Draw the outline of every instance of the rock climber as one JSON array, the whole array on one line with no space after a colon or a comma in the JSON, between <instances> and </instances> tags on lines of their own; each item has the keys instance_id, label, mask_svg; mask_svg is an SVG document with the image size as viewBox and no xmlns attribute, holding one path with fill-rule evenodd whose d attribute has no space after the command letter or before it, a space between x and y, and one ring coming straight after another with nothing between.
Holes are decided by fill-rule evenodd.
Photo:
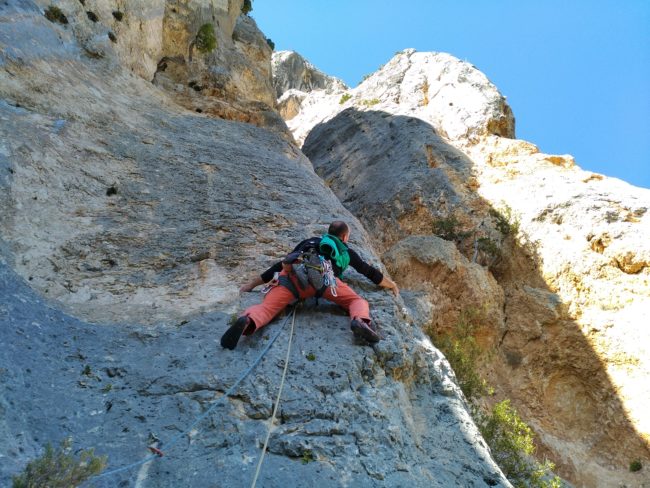
<instances>
[{"instance_id":1,"label":"rock climber","mask_svg":"<svg viewBox=\"0 0 650 488\"><path fill-rule=\"evenodd\" d=\"M312 237L301 242L281 261L275 264L259 276L241 287L239 292L249 292L259 285L269 283L270 288L262 303L249 307L221 337L221 345L231 350L235 348L242 334L249 335L266 325L289 304L295 300L321 296L347 310L351 319L350 326L354 335L372 343L378 342L381 338L371 320L369 312L369 304L339 278L348 265L377 285L390 290L397 296L399 292L397 285L377 269L364 261L354 250L347 246L351 231L344 221L334 221L329 226L328 233L321 237ZM330 279L325 278L323 286L318 281L318 276L324 275L323 270L330 270ZM310 279L314 276L313 269L318 269L316 278Z\"/></svg>"}]
</instances>

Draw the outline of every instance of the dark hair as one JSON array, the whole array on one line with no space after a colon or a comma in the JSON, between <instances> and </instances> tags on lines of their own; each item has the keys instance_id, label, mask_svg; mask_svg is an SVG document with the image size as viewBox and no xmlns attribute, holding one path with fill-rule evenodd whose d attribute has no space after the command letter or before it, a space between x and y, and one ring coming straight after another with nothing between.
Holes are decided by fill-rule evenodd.
<instances>
[{"instance_id":1,"label":"dark hair","mask_svg":"<svg viewBox=\"0 0 650 488\"><path fill-rule=\"evenodd\" d=\"M347 233L349 232L348 226L345 222L341 221L335 221L330 224L328 230L328 234L341 238Z\"/></svg>"}]
</instances>

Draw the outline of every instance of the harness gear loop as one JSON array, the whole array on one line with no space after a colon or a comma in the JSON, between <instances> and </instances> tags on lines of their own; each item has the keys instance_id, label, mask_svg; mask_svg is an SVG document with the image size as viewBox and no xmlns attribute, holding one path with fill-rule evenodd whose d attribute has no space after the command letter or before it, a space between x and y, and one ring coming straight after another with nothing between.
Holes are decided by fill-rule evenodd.
<instances>
[{"instance_id":1,"label":"harness gear loop","mask_svg":"<svg viewBox=\"0 0 650 488\"><path fill-rule=\"evenodd\" d=\"M313 287L316 292L314 296L317 303L329 286L333 296L337 296L336 287L336 275L335 268L330 258L325 257L322 253L332 254L332 258L336 261L338 268L342 263L343 269L348 266L349 256L346 246L335 237L327 235L322 239L327 244L323 247L319 247L320 240L314 239L300 250L291 253L285 257L284 263L292 265L288 275L295 277L295 280L281 279L277 283L289 289L296 299L300 299L296 286L303 290ZM265 286L264 293L269 292ZM331 248L331 252L326 250Z\"/></svg>"},{"instance_id":2,"label":"harness gear loop","mask_svg":"<svg viewBox=\"0 0 650 488\"><path fill-rule=\"evenodd\" d=\"M274 408L272 415L269 421L269 428L267 434L258 463L255 475L252 483L251 488L255 488L258 477L260 473L262 464L271 434L274 429L274 423L279 405L288 367L294 330L296 308L293 309L291 328L283 372Z\"/></svg>"},{"instance_id":3,"label":"harness gear loop","mask_svg":"<svg viewBox=\"0 0 650 488\"><path fill-rule=\"evenodd\" d=\"M278 279L278 285L283 286L289 290L293 294L294 298L294 303L300 300L300 296L298 291L291 279L286 275L280 275Z\"/></svg>"}]
</instances>

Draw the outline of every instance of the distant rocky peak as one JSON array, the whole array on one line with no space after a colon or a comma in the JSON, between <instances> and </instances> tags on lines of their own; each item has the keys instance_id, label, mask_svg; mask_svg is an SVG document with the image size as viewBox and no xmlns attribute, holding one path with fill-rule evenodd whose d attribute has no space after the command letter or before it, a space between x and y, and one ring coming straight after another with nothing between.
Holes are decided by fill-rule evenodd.
<instances>
[{"instance_id":1,"label":"distant rocky peak","mask_svg":"<svg viewBox=\"0 0 650 488\"><path fill-rule=\"evenodd\" d=\"M415 115L434 124L442 136L454 140L490 134L511 138L515 135L513 114L504 97L482 72L476 67L449 54L440 52L418 52L414 49L406 49L395 54L393 58L371 75L364 79L356 90L368 104L377 105L380 109L382 103L396 104L399 112L407 115Z\"/></svg>"},{"instance_id":2,"label":"distant rocky peak","mask_svg":"<svg viewBox=\"0 0 650 488\"><path fill-rule=\"evenodd\" d=\"M397 53L374 73L365 77L356 88L346 89L344 85L333 85L327 90L318 90L307 93L284 93L292 88L299 88L297 77L299 62L310 64L301 57L291 61L298 54L287 52L274 54L273 63L274 86L282 96L278 103L278 107L297 141L302 142L313 127L346 109L381 111L420 119L432 125L438 134L447 140L463 146L473 144L486 135L495 135L508 138L515 138L515 122L513 114L504 97L493 83L476 67L449 54L437 52L418 52L414 49L406 49ZM292 73L293 82L289 81L288 73Z\"/></svg>"},{"instance_id":3,"label":"distant rocky peak","mask_svg":"<svg viewBox=\"0 0 650 488\"><path fill-rule=\"evenodd\" d=\"M279 51L273 53L272 62L273 83L278 99L287 91L293 89L308 93L314 90L324 90L328 92L339 90L347 90L348 88L340 79L327 75L314 66L299 54L293 51Z\"/></svg>"}]
</instances>

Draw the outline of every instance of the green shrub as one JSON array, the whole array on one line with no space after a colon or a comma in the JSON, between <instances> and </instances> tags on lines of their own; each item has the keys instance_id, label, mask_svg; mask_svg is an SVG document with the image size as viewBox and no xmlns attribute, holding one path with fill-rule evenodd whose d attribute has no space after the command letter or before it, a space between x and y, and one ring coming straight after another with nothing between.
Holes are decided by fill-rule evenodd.
<instances>
[{"instance_id":1,"label":"green shrub","mask_svg":"<svg viewBox=\"0 0 650 488\"><path fill-rule=\"evenodd\" d=\"M339 101L339 104L342 105L352 98L352 95L348 93L346 93L342 95Z\"/></svg>"},{"instance_id":2,"label":"green shrub","mask_svg":"<svg viewBox=\"0 0 650 488\"><path fill-rule=\"evenodd\" d=\"M475 412L475 418L478 428L491 449L493 458L500 467L510 482L517 488L561 488L563 484L560 478L552 475L553 464L547 461L542 464L535 461L532 457L535 451L533 431L519 416L517 412L510 404L509 399L495 404L490 413Z\"/></svg>"},{"instance_id":3,"label":"green shrub","mask_svg":"<svg viewBox=\"0 0 650 488\"><path fill-rule=\"evenodd\" d=\"M475 401L482 396L493 393L479 372L479 361L485 353L477 343L475 337L481 313L477 311L464 311L451 331L434 335L433 342L445 355L455 373L459 385L471 405L472 415L485 440L490 447L493 458L500 467L510 482L517 488L560 488L565 486L560 478L553 475L554 465L550 462L539 463L532 458L535 450L533 442L534 438L532 430L519 416L508 399L496 404L490 412L484 412Z\"/></svg>"},{"instance_id":4,"label":"green shrub","mask_svg":"<svg viewBox=\"0 0 650 488\"><path fill-rule=\"evenodd\" d=\"M516 234L519 230L519 221L514 217L511 207L505 206L504 210L500 212L492 208L489 211L490 215L495 219L495 226L504 236Z\"/></svg>"},{"instance_id":5,"label":"green shrub","mask_svg":"<svg viewBox=\"0 0 650 488\"><path fill-rule=\"evenodd\" d=\"M44 454L28 464L22 474L13 477L12 488L39 488L43 487L54 488L68 488L77 486L89 478L98 474L106 467L106 457L95 457L93 449L83 450L76 456L71 454L72 439L66 439L61 444L59 448L55 450L49 443L46 447Z\"/></svg>"},{"instance_id":6,"label":"green shrub","mask_svg":"<svg viewBox=\"0 0 650 488\"><path fill-rule=\"evenodd\" d=\"M310 361L315 361L316 357L316 355L312 352L311 352L306 355L306 359Z\"/></svg>"},{"instance_id":7,"label":"green shrub","mask_svg":"<svg viewBox=\"0 0 650 488\"><path fill-rule=\"evenodd\" d=\"M458 229L460 222L453 215L445 219L436 220L433 224L433 233L438 236L446 240L454 241L457 240L461 240L467 237L472 233L468 232L460 232Z\"/></svg>"},{"instance_id":8,"label":"green shrub","mask_svg":"<svg viewBox=\"0 0 650 488\"><path fill-rule=\"evenodd\" d=\"M479 359L483 353L475 338L477 313L473 311L466 311L461 313L458 321L451 331L434 335L434 343L445 355L455 373L459 386L469 401L486 394L488 390L487 382L480 376L478 369Z\"/></svg>"},{"instance_id":9,"label":"green shrub","mask_svg":"<svg viewBox=\"0 0 650 488\"><path fill-rule=\"evenodd\" d=\"M380 100L376 98L372 99L361 100L359 103L364 106L368 107L373 106L381 102L380 101Z\"/></svg>"},{"instance_id":10,"label":"green shrub","mask_svg":"<svg viewBox=\"0 0 650 488\"><path fill-rule=\"evenodd\" d=\"M244 2L241 9L242 14L247 15L252 11L252 0L244 0Z\"/></svg>"},{"instance_id":11,"label":"green shrub","mask_svg":"<svg viewBox=\"0 0 650 488\"><path fill-rule=\"evenodd\" d=\"M119 11L120 10L116 10L112 12L113 17L118 21L122 21L124 16L123 12Z\"/></svg>"},{"instance_id":12,"label":"green shrub","mask_svg":"<svg viewBox=\"0 0 650 488\"><path fill-rule=\"evenodd\" d=\"M266 42L271 49L274 50L275 50L275 44L270 38L266 38Z\"/></svg>"},{"instance_id":13,"label":"green shrub","mask_svg":"<svg viewBox=\"0 0 650 488\"><path fill-rule=\"evenodd\" d=\"M498 245L491 239L487 237L482 237L477 239L477 244L479 250L488 254L492 256L498 256L500 252Z\"/></svg>"},{"instance_id":14,"label":"green shrub","mask_svg":"<svg viewBox=\"0 0 650 488\"><path fill-rule=\"evenodd\" d=\"M68 20L59 7L54 6L50 6L45 10L44 14L47 19L52 22L57 22L63 24L68 24Z\"/></svg>"},{"instance_id":15,"label":"green shrub","mask_svg":"<svg viewBox=\"0 0 650 488\"><path fill-rule=\"evenodd\" d=\"M482 237L477 239L476 244L478 250L482 252L489 257L488 262L482 264L487 264L488 267L492 267L501 257L502 252L501 249L497 243L488 237Z\"/></svg>"},{"instance_id":16,"label":"green shrub","mask_svg":"<svg viewBox=\"0 0 650 488\"><path fill-rule=\"evenodd\" d=\"M301 459L303 464L308 464L308 463L316 460L315 456L311 450L304 450L303 454Z\"/></svg>"},{"instance_id":17,"label":"green shrub","mask_svg":"<svg viewBox=\"0 0 650 488\"><path fill-rule=\"evenodd\" d=\"M640 460L636 459L637 460L634 460L630 463L629 468L630 472L636 472L641 470L642 468L642 464Z\"/></svg>"},{"instance_id":18,"label":"green shrub","mask_svg":"<svg viewBox=\"0 0 650 488\"><path fill-rule=\"evenodd\" d=\"M511 406L509 400L505 400L496 404L488 414L479 415L477 422L480 431L492 450L493 457L509 479L519 478L527 470L528 462L526 457L534 452L533 435L530 427L523 422L517 413Z\"/></svg>"},{"instance_id":19,"label":"green shrub","mask_svg":"<svg viewBox=\"0 0 650 488\"><path fill-rule=\"evenodd\" d=\"M216 48L216 39L214 30L214 26L210 23L206 23L201 26L196 36L195 41L195 45L198 50L203 53L206 54L212 51Z\"/></svg>"}]
</instances>

